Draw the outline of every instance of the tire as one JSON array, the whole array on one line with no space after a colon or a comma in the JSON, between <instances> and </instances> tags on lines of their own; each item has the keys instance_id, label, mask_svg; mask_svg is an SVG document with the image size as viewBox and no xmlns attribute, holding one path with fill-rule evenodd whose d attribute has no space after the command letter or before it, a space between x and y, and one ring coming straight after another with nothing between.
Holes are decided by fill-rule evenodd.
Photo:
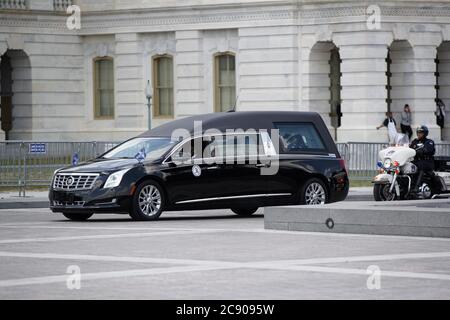
<instances>
[{"instance_id":1,"label":"tire","mask_svg":"<svg viewBox=\"0 0 450 320\"><path fill-rule=\"evenodd\" d=\"M140 184L137 188L133 196L132 202L132 206L131 210L129 214L133 220L144 221L152 221L157 220L160 216L164 209L165 199L164 191L160 184L155 181L151 180L147 180Z\"/></svg>"},{"instance_id":2,"label":"tire","mask_svg":"<svg viewBox=\"0 0 450 320\"><path fill-rule=\"evenodd\" d=\"M231 208L231 211L236 214L240 216L250 216L254 214L258 209L257 207L255 208Z\"/></svg>"},{"instance_id":3,"label":"tire","mask_svg":"<svg viewBox=\"0 0 450 320\"><path fill-rule=\"evenodd\" d=\"M323 182L323 181L317 178L311 178L301 187L300 196L300 204L305 205L314 205L325 204L329 202L329 194L327 188Z\"/></svg>"},{"instance_id":4,"label":"tire","mask_svg":"<svg viewBox=\"0 0 450 320\"><path fill-rule=\"evenodd\" d=\"M385 193L385 188L390 188L390 184L375 184L373 189L373 193L375 201L392 201L397 200L397 197L395 193L391 198L389 198L387 197Z\"/></svg>"},{"instance_id":5,"label":"tire","mask_svg":"<svg viewBox=\"0 0 450 320\"><path fill-rule=\"evenodd\" d=\"M73 221L85 221L89 219L93 214L94 213L71 213L63 212L62 214L67 218Z\"/></svg>"}]
</instances>

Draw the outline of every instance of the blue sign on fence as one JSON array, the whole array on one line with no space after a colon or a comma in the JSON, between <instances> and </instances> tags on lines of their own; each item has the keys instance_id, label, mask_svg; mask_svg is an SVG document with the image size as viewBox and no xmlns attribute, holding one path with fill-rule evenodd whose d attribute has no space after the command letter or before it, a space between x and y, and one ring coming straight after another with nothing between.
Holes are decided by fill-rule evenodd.
<instances>
[{"instance_id":1,"label":"blue sign on fence","mask_svg":"<svg viewBox=\"0 0 450 320\"><path fill-rule=\"evenodd\" d=\"M29 146L29 153L32 154L45 154L46 152L46 143L30 143Z\"/></svg>"}]
</instances>

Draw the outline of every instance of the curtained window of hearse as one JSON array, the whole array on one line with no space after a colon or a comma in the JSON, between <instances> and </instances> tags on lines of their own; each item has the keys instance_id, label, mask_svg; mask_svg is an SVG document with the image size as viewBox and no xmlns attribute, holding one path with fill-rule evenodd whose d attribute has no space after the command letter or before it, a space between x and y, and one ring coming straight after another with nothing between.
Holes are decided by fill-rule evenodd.
<instances>
[{"instance_id":1,"label":"curtained window of hearse","mask_svg":"<svg viewBox=\"0 0 450 320\"><path fill-rule=\"evenodd\" d=\"M214 106L215 112L225 112L233 109L236 101L236 82L235 59L235 54L228 52L226 53L219 53L214 56Z\"/></svg>"},{"instance_id":2,"label":"curtained window of hearse","mask_svg":"<svg viewBox=\"0 0 450 320\"><path fill-rule=\"evenodd\" d=\"M172 118L174 115L174 96L173 57L169 55L159 55L153 57L153 72L154 94L154 103L153 116L159 118Z\"/></svg>"},{"instance_id":3,"label":"curtained window of hearse","mask_svg":"<svg viewBox=\"0 0 450 320\"><path fill-rule=\"evenodd\" d=\"M114 65L112 57L102 57L100 58L95 58L93 71L94 77L94 119L114 119Z\"/></svg>"}]
</instances>

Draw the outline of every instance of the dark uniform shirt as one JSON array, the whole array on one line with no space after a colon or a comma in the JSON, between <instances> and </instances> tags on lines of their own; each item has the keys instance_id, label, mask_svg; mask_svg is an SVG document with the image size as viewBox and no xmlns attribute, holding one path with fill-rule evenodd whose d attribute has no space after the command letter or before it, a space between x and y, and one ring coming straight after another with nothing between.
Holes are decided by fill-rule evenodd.
<instances>
[{"instance_id":1,"label":"dark uniform shirt","mask_svg":"<svg viewBox=\"0 0 450 320\"><path fill-rule=\"evenodd\" d=\"M421 169L426 171L433 170L434 166L435 145L433 140L426 138L424 140L420 140L416 138L411 143L409 147L416 150L416 155L414 159L414 163Z\"/></svg>"},{"instance_id":2,"label":"dark uniform shirt","mask_svg":"<svg viewBox=\"0 0 450 320\"><path fill-rule=\"evenodd\" d=\"M396 124L396 122L394 118L386 118L383 122L383 126L388 127L389 122L393 122L395 126Z\"/></svg>"}]
</instances>

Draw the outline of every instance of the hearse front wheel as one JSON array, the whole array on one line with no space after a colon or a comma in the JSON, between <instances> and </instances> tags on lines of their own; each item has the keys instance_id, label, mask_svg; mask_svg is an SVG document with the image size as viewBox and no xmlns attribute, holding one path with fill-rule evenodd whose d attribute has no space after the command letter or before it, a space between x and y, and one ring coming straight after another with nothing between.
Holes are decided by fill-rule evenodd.
<instances>
[{"instance_id":1,"label":"hearse front wheel","mask_svg":"<svg viewBox=\"0 0 450 320\"><path fill-rule=\"evenodd\" d=\"M145 181L138 186L133 196L132 207L130 212L130 216L135 220L146 221L157 220L161 214L164 208L164 195L163 190L159 183L155 181Z\"/></svg>"},{"instance_id":2,"label":"hearse front wheel","mask_svg":"<svg viewBox=\"0 0 450 320\"><path fill-rule=\"evenodd\" d=\"M301 190L300 199L300 204L313 205L323 204L328 203L328 194L327 189L324 183L320 179L316 178L312 178L306 182L303 186Z\"/></svg>"},{"instance_id":3,"label":"hearse front wheel","mask_svg":"<svg viewBox=\"0 0 450 320\"><path fill-rule=\"evenodd\" d=\"M67 218L73 221L85 221L90 218L93 214L94 213L85 213L79 214L81 213L70 213L64 212L63 215Z\"/></svg>"},{"instance_id":4,"label":"hearse front wheel","mask_svg":"<svg viewBox=\"0 0 450 320\"><path fill-rule=\"evenodd\" d=\"M258 209L259 208L231 208L232 212L240 216L250 216L254 214Z\"/></svg>"}]
</instances>

